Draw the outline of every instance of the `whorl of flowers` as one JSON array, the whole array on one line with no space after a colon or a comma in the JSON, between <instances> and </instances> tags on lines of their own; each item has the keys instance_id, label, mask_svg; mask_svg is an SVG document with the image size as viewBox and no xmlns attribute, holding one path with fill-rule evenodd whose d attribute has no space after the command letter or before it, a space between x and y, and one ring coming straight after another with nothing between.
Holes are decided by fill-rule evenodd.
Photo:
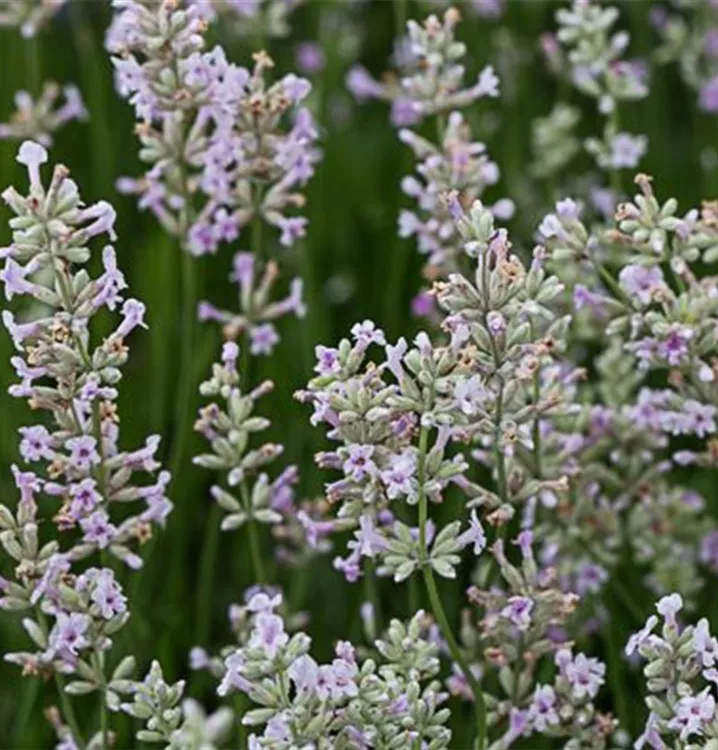
<instances>
[{"instance_id":1,"label":"whorl of flowers","mask_svg":"<svg viewBox=\"0 0 718 750\"><path fill-rule=\"evenodd\" d=\"M447 697L435 679L439 669L438 646L425 638L427 616L420 610L406 626L397 620L392 621L384 638L375 642L376 654L360 662L353 646L344 640L337 643L333 662L319 665L309 654L312 639L303 632L287 633L283 618L274 612L281 602L281 596L271 598L258 592L246 604L250 614L248 640L225 657L223 677L218 692L223 695L236 691L246 694L255 706L242 717L242 724L252 727L264 727L263 731L250 735L248 747L254 750L287 750L298 747L334 748L419 746L437 750L448 747L452 735L444 725L449 715L448 709L440 707Z\"/></svg>"},{"instance_id":2,"label":"whorl of flowers","mask_svg":"<svg viewBox=\"0 0 718 750\"><path fill-rule=\"evenodd\" d=\"M52 146L54 133L64 125L73 120L85 121L88 116L79 90L74 84L61 87L53 82L46 82L39 97L35 99L26 91L17 91L14 100L17 108L7 123L0 123L0 139L31 139L47 147Z\"/></svg>"},{"instance_id":3,"label":"whorl of flowers","mask_svg":"<svg viewBox=\"0 0 718 750\"><path fill-rule=\"evenodd\" d=\"M485 190L498 182L500 175L498 165L489 157L485 144L471 141L471 129L461 113L453 112L448 117L447 126L440 143L436 145L413 131L404 129L399 132L400 139L410 147L417 159L416 176L406 176L402 182L402 191L417 201L417 211L403 210L399 218L399 232L402 237L416 236L419 251L427 256L427 264L424 269L424 276L430 279L444 276L457 268L463 254L461 238L456 229L444 196L451 191L458 191L462 204L469 205L482 196ZM503 198L489 208L497 218L508 219L513 213L513 201Z\"/></svg>"},{"instance_id":4,"label":"whorl of flowers","mask_svg":"<svg viewBox=\"0 0 718 750\"><path fill-rule=\"evenodd\" d=\"M0 27L15 27L19 28L23 37L32 38L46 25L50 22L56 13L60 10L67 0L0 0Z\"/></svg>"},{"instance_id":5,"label":"whorl of flowers","mask_svg":"<svg viewBox=\"0 0 718 750\"><path fill-rule=\"evenodd\" d=\"M716 683L718 679L718 641L711 633L708 620L703 618L695 625L682 626L678 620L683 604L681 596L675 593L659 599L656 608L659 616L651 615L641 630L632 635L626 647L626 655L641 662L648 692L645 701L649 714L644 732L635 744L636 748L691 750L695 748L709 748L718 741L718 714L716 710Z\"/></svg>"},{"instance_id":6,"label":"whorl of flowers","mask_svg":"<svg viewBox=\"0 0 718 750\"><path fill-rule=\"evenodd\" d=\"M190 254L199 255L215 252L221 243L234 241L255 216L280 229L282 245L290 245L305 234L306 219L288 214L304 205L304 196L297 190L312 176L319 154L314 144L318 136L310 111L298 106L311 90L309 82L291 74L269 85L265 79L274 62L264 53L256 53L252 72L228 62L221 46L204 52L205 25L196 6L180 9L170 0L147 7L135 2L115 4L118 10L106 43L113 56L118 91L133 104L139 122L137 130L142 147L139 157L152 166L140 180L122 179L120 189L140 195L139 206L153 211L167 231L179 237Z\"/></svg>"},{"instance_id":7,"label":"whorl of flowers","mask_svg":"<svg viewBox=\"0 0 718 750\"><path fill-rule=\"evenodd\" d=\"M384 81L377 81L362 66L355 66L350 70L347 80L348 88L359 101L371 98L392 102L391 120L398 127L414 125L428 116L464 107L483 97L497 97L499 81L490 65L481 71L476 83L468 87L464 85L465 68L461 61L466 53L466 46L455 39L455 29L460 20L460 14L456 8L449 8L440 20L436 15L431 15L422 23L411 20L407 23L408 36L399 41L395 56L398 70Z\"/></svg>"},{"instance_id":8,"label":"whorl of flowers","mask_svg":"<svg viewBox=\"0 0 718 750\"><path fill-rule=\"evenodd\" d=\"M233 269L229 279L238 285L239 313L218 309L208 302L204 301L200 303L198 310L199 319L216 321L221 324L225 338L234 340L245 334L251 356L271 355L280 338L274 323L279 319L292 313L298 318L303 318L307 312L302 298L303 284L300 278L293 278L288 295L276 301L272 301L272 293L279 276L279 268L273 260L265 264L262 273L258 273L262 263L250 252L240 252L234 255Z\"/></svg>"},{"instance_id":9,"label":"whorl of flowers","mask_svg":"<svg viewBox=\"0 0 718 750\"><path fill-rule=\"evenodd\" d=\"M561 66L563 72L578 90L597 100L599 112L608 117L602 139L588 138L584 146L595 158L599 168L611 172L625 168L634 169L647 149L647 138L642 135L633 135L619 129L618 106L620 102L644 98L648 93L643 66L638 62L622 59L629 45L630 35L624 31L613 33L612 28L618 19L619 10L586 0L574 0L570 9L560 9L555 13L559 28L556 38L563 45L565 59Z\"/></svg>"}]
</instances>

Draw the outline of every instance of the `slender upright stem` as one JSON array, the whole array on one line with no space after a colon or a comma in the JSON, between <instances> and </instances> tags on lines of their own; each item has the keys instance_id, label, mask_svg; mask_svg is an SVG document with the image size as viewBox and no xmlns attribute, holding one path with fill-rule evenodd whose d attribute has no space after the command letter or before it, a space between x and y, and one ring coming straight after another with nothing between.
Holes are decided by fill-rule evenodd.
<instances>
[{"instance_id":1,"label":"slender upright stem","mask_svg":"<svg viewBox=\"0 0 718 750\"><path fill-rule=\"evenodd\" d=\"M426 457L428 445L428 428L423 426L420 433L418 467L419 497L419 547L420 563L433 615L436 619L443 637L446 642L453 660L460 668L470 688L474 698L476 721L476 746L478 750L484 750L486 736L486 711L483 693L480 686L469 667L454 636L443 606L432 570L427 558L426 539L426 529L428 517L428 499L425 491Z\"/></svg>"},{"instance_id":2,"label":"slender upright stem","mask_svg":"<svg viewBox=\"0 0 718 750\"><path fill-rule=\"evenodd\" d=\"M182 285L182 325L180 346L181 350L181 358L175 415L175 429L169 466L170 472L175 478L183 459L189 431L190 417L189 403L192 395L194 354L194 320L197 301L196 296L194 261L190 253L180 246Z\"/></svg>"},{"instance_id":3,"label":"slender upright stem","mask_svg":"<svg viewBox=\"0 0 718 750\"><path fill-rule=\"evenodd\" d=\"M246 481L242 481L240 486L241 496L245 511L248 517L247 526L248 530L250 553L253 571L254 579L257 583L265 583L266 581L257 529L257 525L252 515L252 508Z\"/></svg>"},{"instance_id":4,"label":"slender upright stem","mask_svg":"<svg viewBox=\"0 0 718 750\"><path fill-rule=\"evenodd\" d=\"M102 750L109 750L110 745L109 740L109 732L107 706L106 702L107 688L107 683L104 671L104 655L100 650L95 650L93 657L93 661L100 687L100 704L99 708L100 722L101 746Z\"/></svg>"},{"instance_id":5,"label":"slender upright stem","mask_svg":"<svg viewBox=\"0 0 718 750\"><path fill-rule=\"evenodd\" d=\"M609 180L611 189L615 192L617 196L621 194L622 189L620 169L612 166L609 171ZM609 129L613 137L618 133L620 126L620 122L617 104L615 101L609 120Z\"/></svg>"},{"instance_id":6,"label":"slender upright stem","mask_svg":"<svg viewBox=\"0 0 718 750\"><path fill-rule=\"evenodd\" d=\"M364 581L366 596L372 607L376 633L380 634L382 630L381 606L377 587L375 563L371 558L367 558L365 564Z\"/></svg>"},{"instance_id":7,"label":"slender upright stem","mask_svg":"<svg viewBox=\"0 0 718 750\"><path fill-rule=\"evenodd\" d=\"M392 4L394 9L395 29L395 36L398 40L406 34L407 12L407 0L392 0Z\"/></svg>"},{"instance_id":8,"label":"slender upright stem","mask_svg":"<svg viewBox=\"0 0 718 750\"><path fill-rule=\"evenodd\" d=\"M199 583L196 595L197 619L195 643L202 645L206 643L209 637L211 620L213 585L216 573L216 563L220 532L221 510L217 503L213 503L208 518L199 571Z\"/></svg>"}]
</instances>

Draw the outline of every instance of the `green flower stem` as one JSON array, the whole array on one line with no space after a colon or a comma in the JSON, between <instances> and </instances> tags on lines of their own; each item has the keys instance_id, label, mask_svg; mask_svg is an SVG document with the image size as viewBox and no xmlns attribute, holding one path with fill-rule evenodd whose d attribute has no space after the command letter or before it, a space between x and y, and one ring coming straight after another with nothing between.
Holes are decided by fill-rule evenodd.
<instances>
[{"instance_id":1,"label":"green flower stem","mask_svg":"<svg viewBox=\"0 0 718 750\"><path fill-rule=\"evenodd\" d=\"M373 609L374 625L377 634L382 633L382 625L381 606L378 591L375 564L372 558L367 558L365 563L364 578L365 594L366 598L371 604Z\"/></svg>"},{"instance_id":2,"label":"green flower stem","mask_svg":"<svg viewBox=\"0 0 718 750\"><path fill-rule=\"evenodd\" d=\"M407 12L407 0L392 0L392 4L394 9L395 31L395 37L400 38L406 34Z\"/></svg>"},{"instance_id":3,"label":"green flower stem","mask_svg":"<svg viewBox=\"0 0 718 750\"><path fill-rule=\"evenodd\" d=\"M426 457L428 446L428 428L422 425L419 442L418 476L419 488L419 547L420 563L433 615L436 619L443 637L446 642L453 660L458 664L470 688L474 698L476 721L476 750L484 750L486 738L486 711L483 693L480 686L470 669L455 638L443 607L432 569L427 558L426 543L426 529L428 517L428 500L425 490Z\"/></svg>"},{"instance_id":4,"label":"green flower stem","mask_svg":"<svg viewBox=\"0 0 718 750\"><path fill-rule=\"evenodd\" d=\"M257 524L252 515L251 499L250 499L246 481L242 481L240 487L242 503L248 518L247 522L250 552L253 572L255 582L261 584L267 581L264 570L257 528Z\"/></svg>"},{"instance_id":5,"label":"green flower stem","mask_svg":"<svg viewBox=\"0 0 718 750\"><path fill-rule=\"evenodd\" d=\"M180 244L182 287L182 317L180 379L178 387L175 417L175 428L169 465L169 470L175 480L182 463L189 431L190 411L188 407L191 400L193 385L194 340L194 318L197 305L194 260L190 253Z\"/></svg>"}]
</instances>

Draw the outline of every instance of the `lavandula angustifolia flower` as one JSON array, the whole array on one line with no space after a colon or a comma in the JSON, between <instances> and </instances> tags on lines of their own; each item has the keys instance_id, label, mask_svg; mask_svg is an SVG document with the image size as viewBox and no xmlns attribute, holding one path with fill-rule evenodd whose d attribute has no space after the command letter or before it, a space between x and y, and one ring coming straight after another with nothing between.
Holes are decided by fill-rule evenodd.
<instances>
[{"instance_id":1,"label":"lavandula angustifolia flower","mask_svg":"<svg viewBox=\"0 0 718 750\"><path fill-rule=\"evenodd\" d=\"M641 64L621 59L629 44L630 37L626 31L611 33L619 15L617 8L604 6L589 0L574 0L570 9L560 9L555 13L559 26L557 38L567 51L566 58L568 69L564 72L578 90L597 100L599 112L607 118L602 138L590 138L585 142L586 149L596 157L597 166L611 175L611 188L620 194L620 169L634 169L647 149L647 138L642 135L634 135L620 130L618 103L643 98L648 92Z\"/></svg>"},{"instance_id":2,"label":"lavandula angustifolia flower","mask_svg":"<svg viewBox=\"0 0 718 750\"><path fill-rule=\"evenodd\" d=\"M293 279L287 296L278 300L272 300L272 292L279 276L279 266L273 261L268 261L261 276L257 272L258 260L252 253L240 252L234 256L233 271L229 279L238 285L239 312L218 309L208 302L202 301L198 309L199 320L212 320L222 324L224 338L232 340L244 336L245 345L249 348L249 353L254 356L271 354L280 339L274 324L275 321L291 313L302 319L307 312L302 298L303 284L299 277Z\"/></svg>"},{"instance_id":3,"label":"lavandula angustifolia flower","mask_svg":"<svg viewBox=\"0 0 718 750\"><path fill-rule=\"evenodd\" d=\"M23 37L28 38L34 37L43 26L50 22L53 17L65 4L66 0L0 0L0 27L15 27L19 28Z\"/></svg>"},{"instance_id":4,"label":"lavandula angustifolia flower","mask_svg":"<svg viewBox=\"0 0 718 750\"><path fill-rule=\"evenodd\" d=\"M134 568L142 562L127 546L148 537L152 523L162 524L172 506L163 493L170 475L161 471L155 484L139 487L133 484L134 472L155 472L159 466L154 457L160 437L149 437L144 448L129 452L119 450L119 417L115 403L123 366L129 357L125 339L135 328L144 326L145 305L134 299L122 300L126 282L117 265L113 246L103 248L104 273L95 280L81 267L90 257L89 241L106 233L114 240L115 210L105 200L84 208L77 187L64 166L56 166L50 186L44 187L39 170L48 159L44 147L27 141L20 148L17 160L27 168L31 180L27 197L10 187L1 196L16 216L9 222L13 230L12 244L2 252L6 264L0 275L7 298L26 297L42 304L49 313L27 323L18 322L9 310L2 315L18 353L11 361L21 381L10 388L11 396L28 399L31 407L48 411L56 424L53 432L41 424L22 428L21 454L27 463L45 462L47 478L27 474L23 480L64 503L55 519L59 529L81 528L83 537L73 546L72 557L79 560L102 548ZM90 334L91 317L105 306L114 312L121 304L122 322L102 343L93 347ZM145 509L116 525L109 518L114 504L139 501L145 505Z\"/></svg>"},{"instance_id":5,"label":"lavandula angustifolia flower","mask_svg":"<svg viewBox=\"0 0 718 750\"><path fill-rule=\"evenodd\" d=\"M326 486L329 503L341 503L338 514L339 521L357 526L347 559L337 558L335 564L351 582L360 577L362 558L379 561L381 572L391 573L398 582L422 570L435 615L456 659L477 697L477 734L482 740L484 716L478 684L463 663L439 597L433 573L454 578L461 550L470 547L479 555L485 543L483 528L474 513L468 528L462 532L460 519L434 534L435 526L428 520L428 501L441 502L448 485L461 483L461 476L467 467L461 455L447 456L448 441L457 439L456 417L463 421L462 412L456 413L454 390L460 366L454 345L435 347L425 333L420 334L411 350L403 338L394 346L386 345L384 334L368 320L352 328L353 344L345 338L336 350L317 346L317 376L297 398L314 404L313 423L327 423L330 438L339 442L339 448L316 455L319 466L341 471L344 477ZM395 518L393 507L403 501L418 507L419 527L413 528ZM367 351L372 344L385 346L386 360L377 365L366 361Z\"/></svg>"},{"instance_id":6,"label":"lavandula angustifolia flower","mask_svg":"<svg viewBox=\"0 0 718 750\"><path fill-rule=\"evenodd\" d=\"M715 685L718 678L718 640L711 634L708 620L704 618L695 625L682 626L678 619L683 606L682 596L674 593L661 599L656 606L659 617L651 614L643 628L631 637L626 647L626 654L641 661L648 691L645 702L650 712L644 731L635 744L636 748L650 747L659 750L690 750L713 747L718 741L718 720ZM661 619L661 629L655 632Z\"/></svg>"},{"instance_id":7,"label":"lavandula angustifolia flower","mask_svg":"<svg viewBox=\"0 0 718 750\"><path fill-rule=\"evenodd\" d=\"M177 236L187 254L202 255L215 252L221 243L234 241L248 224L253 224L252 251L260 255L262 221L279 228L281 245L289 246L305 234L306 219L287 214L304 204L304 196L296 190L311 177L318 153L314 146L317 135L310 112L297 106L309 94L310 83L291 74L268 86L265 73L274 66L267 54L257 53L252 72L228 62L221 46L204 52L205 24L196 5L178 10L176 2L166 0L149 8L137 3L121 3L106 43L115 56L118 90L131 101L142 124L137 128L142 145L141 158L153 165L140 181L123 181L122 186L141 195L140 205L151 208L166 229ZM186 433L186 404L190 396L191 343L194 300L194 273L186 253L182 262L185 292L184 377L178 400L178 431L171 466L179 464ZM293 125L286 129L283 122L291 116ZM264 349L271 332L265 327Z\"/></svg>"},{"instance_id":8,"label":"lavandula angustifolia flower","mask_svg":"<svg viewBox=\"0 0 718 750\"><path fill-rule=\"evenodd\" d=\"M249 639L226 656L219 692L221 696L236 691L244 692L256 706L243 717L242 723L251 727L264 727L264 732L250 735L248 747L254 750L287 750L298 747L315 747L319 750L334 748L419 746L434 750L448 747L452 733L444 726L450 712L441 706L446 697L435 678L439 669L436 644L424 638L425 615L420 610L406 626L397 620L391 622L385 638L376 641L377 657L358 661L353 645L339 640L332 663L319 665L309 654L312 639L303 632L287 633L283 618L274 612L279 601L258 593L247 604L251 613Z\"/></svg>"},{"instance_id":9,"label":"lavandula angustifolia flower","mask_svg":"<svg viewBox=\"0 0 718 750\"><path fill-rule=\"evenodd\" d=\"M462 243L444 198L445 193L456 191L464 205L471 205L474 200L482 197L485 190L498 182L500 175L498 166L487 154L486 146L480 142L471 142L471 128L460 112L453 112L448 116L447 126L438 145L405 128L399 132L400 139L410 147L417 159L416 176L406 176L402 182L402 191L417 201L418 211L403 210L399 218L399 232L402 237L416 236L419 251L428 257L423 271L425 278L432 280L446 276L449 272L458 270L459 261L463 258ZM513 212L513 202L504 198L488 208L502 219L509 219Z\"/></svg>"},{"instance_id":10,"label":"lavandula angustifolia flower","mask_svg":"<svg viewBox=\"0 0 718 750\"><path fill-rule=\"evenodd\" d=\"M455 39L455 28L461 18L457 8L449 8L440 19L432 14L421 24L412 20L407 23L408 36L398 41L398 72L385 82L376 81L362 66L354 66L349 73L346 84L357 99L375 98L390 102L392 106L391 122L398 127L414 125L428 116L468 106L480 98L498 96L498 80L491 66L484 67L474 85L465 88L463 82L465 69L461 61L467 51L465 45Z\"/></svg>"},{"instance_id":11,"label":"lavandula angustifolia flower","mask_svg":"<svg viewBox=\"0 0 718 750\"><path fill-rule=\"evenodd\" d=\"M698 92L698 104L700 109L711 114L718 114L718 6L713 2L684 2L682 6L683 13L669 13L669 8L654 8L651 14L651 20L662 41L661 45L654 53L654 58L660 65L677 61L683 79L689 86Z\"/></svg>"},{"instance_id":12,"label":"lavandula angustifolia flower","mask_svg":"<svg viewBox=\"0 0 718 750\"><path fill-rule=\"evenodd\" d=\"M556 571L550 568L540 569L533 555L533 534L529 531L522 531L515 543L520 547L522 560L519 568L508 561L501 540L497 541L492 551L497 559L504 587L494 586L490 590L469 589L469 598L483 610L477 630L467 629L468 641L465 645L477 651L486 660L486 669L496 670L500 693L486 695L489 712L489 723L495 736L489 750L507 750L522 738L540 735L567 740L564 747L573 750L584 748L606 748L608 738L617 723L598 712L593 703L605 678L606 668L599 660L572 651L571 643L551 635L569 621L579 597L563 591L557 586ZM548 661L554 662L557 671L551 684L542 681ZM464 691L462 681L455 676L449 682L450 688L461 695Z\"/></svg>"},{"instance_id":13,"label":"lavandula angustifolia flower","mask_svg":"<svg viewBox=\"0 0 718 750\"><path fill-rule=\"evenodd\" d=\"M168 231L180 237L185 249L195 256L215 252L220 243L234 241L257 214L282 231L281 244L290 245L301 235L306 220L284 215L288 209L303 206L303 197L294 190L310 178L318 155L313 143L318 136L309 111L298 106L310 91L310 83L291 74L268 86L265 77L274 64L265 53L256 53L252 72L228 62L221 46L204 52L204 25L195 6L181 9L171 0L147 8L138 3L122 3L108 36L107 46L114 55L118 90L132 102L139 120L138 133L143 147L140 158L153 165L141 180L122 180L121 188L140 194L140 207L151 209ZM283 128L287 116L292 120L292 128Z\"/></svg>"},{"instance_id":14,"label":"lavandula angustifolia flower","mask_svg":"<svg viewBox=\"0 0 718 750\"><path fill-rule=\"evenodd\" d=\"M21 428L20 452L25 462L46 464L44 472L13 470L21 496L16 515L0 506L1 544L16 564L16 583L4 582L2 605L9 610L34 610L36 619L25 619L25 628L42 652L10 656L27 670L77 674L81 679L69 685L68 692L82 694L101 689L103 704L113 708L114 694L104 675L104 653L111 643L109 637L127 620L126 601L111 569L90 569L78 576L70 572L72 564L105 551L135 569L143 562L130 546L149 538L152 524L162 525L172 506L164 493L170 477L161 471L154 484L135 485L135 473L153 473L160 467L154 457L160 439L153 435L139 450L123 451L119 448L119 418L116 405L121 369L129 357L125 339L136 328L144 325L144 305L136 299L122 299L126 285L111 245L103 249L104 272L93 280L82 266L90 259L90 241L105 234L114 239L115 210L104 200L85 208L66 167L56 166L48 188L42 183L41 168L49 156L42 146L26 140L19 149L18 161L27 168L31 187L26 197L10 187L1 195L15 216L10 220L12 243L1 251L6 264L0 274L7 299L26 297L40 303L45 315L22 323L7 309L2 316L18 353L11 361L21 381L8 389L12 396L29 400L31 407L51 413L53 428L40 424ZM53 538L40 547L37 494L62 503L53 520L64 544ZM100 345L92 346L90 324L93 315L105 307L114 312L121 303L122 322ZM138 513L113 519L113 511L139 501L145 506ZM64 703L66 715L76 736L76 722ZM108 746L103 707L102 746ZM46 614L56 618L52 630L46 625ZM83 655L88 649L92 655L88 662Z\"/></svg>"},{"instance_id":15,"label":"lavandula angustifolia flower","mask_svg":"<svg viewBox=\"0 0 718 750\"><path fill-rule=\"evenodd\" d=\"M459 239L441 194L453 190L459 192L467 205L483 195L485 188L499 181L499 167L488 157L484 143L473 142L469 124L457 109L471 104L482 96L497 97L499 81L490 65L484 68L475 87L463 88L465 45L455 40L455 28L461 17L455 7L444 12L443 22L433 15L420 24L414 21L407 22L408 35L397 52L407 58L397 87L385 87L381 95L393 101L392 119L397 126L418 124L424 117L432 116L436 119L437 144L404 127L399 133L399 138L411 148L418 162L416 169L418 177L406 176L402 182L403 191L418 201L419 211L403 211L399 218L399 233L401 237L417 236L420 252L429 255L424 274L430 281L453 270L462 256ZM362 81L365 94L372 89L367 72L355 67L349 75L349 85L357 96L362 97ZM514 203L505 198L497 202L493 208L501 218L511 218Z\"/></svg>"},{"instance_id":16,"label":"lavandula angustifolia flower","mask_svg":"<svg viewBox=\"0 0 718 750\"><path fill-rule=\"evenodd\" d=\"M17 109L6 123L0 123L0 139L31 139L48 148L52 145L54 132L69 121L87 119L88 114L84 106L80 92L75 86L69 85L62 87L52 82L45 82L41 94L35 99L26 91L17 92L14 98ZM62 95L65 101L59 101Z\"/></svg>"}]
</instances>

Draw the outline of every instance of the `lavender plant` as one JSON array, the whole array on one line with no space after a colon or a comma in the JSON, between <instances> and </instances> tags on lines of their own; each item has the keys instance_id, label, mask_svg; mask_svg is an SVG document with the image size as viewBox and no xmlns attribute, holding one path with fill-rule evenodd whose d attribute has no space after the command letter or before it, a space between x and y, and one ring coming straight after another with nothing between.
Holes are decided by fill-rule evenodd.
<instances>
[{"instance_id":1,"label":"lavender plant","mask_svg":"<svg viewBox=\"0 0 718 750\"><path fill-rule=\"evenodd\" d=\"M116 683L132 670L133 658L125 659L108 678L105 657L115 633L128 621L127 601L112 569L91 567L79 574L76 564L98 555L104 564L108 554L136 570L143 562L133 548L150 538L153 526L162 526L173 505L164 494L170 478L155 459L160 437L150 436L143 447L130 451L119 448L118 385L128 358L127 337L135 328L144 326L145 306L138 299L122 299L127 285L110 244L102 249L103 274L93 279L84 267L91 257L90 242L105 234L114 240L115 210L104 200L86 207L66 167L57 164L49 184L42 183L41 168L49 157L42 146L28 140L21 145L17 159L27 170L30 184L27 196L10 187L1 196L12 212L12 243L1 252L6 264L0 274L7 300L22 297L40 308L29 320L20 321L7 309L1 315L17 352L11 361L20 381L9 388L11 396L27 400L33 410L47 412L50 421L20 428L20 453L24 462L41 466L40 471L13 469L20 498L15 514L2 505L0 543L15 564L13 581L2 579L3 609L28 613L22 624L39 651L10 654L5 658L21 665L26 674L54 674L73 743L84 746L68 696L101 692L102 711L101 740L89 741L104 748L109 746L106 709L118 706ZM91 318L104 308L114 311L121 305L122 322L100 343L92 343ZM150 474L155 483L138 483L138 474ZM38 493L45 496L42 507L36 500ZM65 686L66 676L75 678Z\"/></svg>"}]
</instances>

